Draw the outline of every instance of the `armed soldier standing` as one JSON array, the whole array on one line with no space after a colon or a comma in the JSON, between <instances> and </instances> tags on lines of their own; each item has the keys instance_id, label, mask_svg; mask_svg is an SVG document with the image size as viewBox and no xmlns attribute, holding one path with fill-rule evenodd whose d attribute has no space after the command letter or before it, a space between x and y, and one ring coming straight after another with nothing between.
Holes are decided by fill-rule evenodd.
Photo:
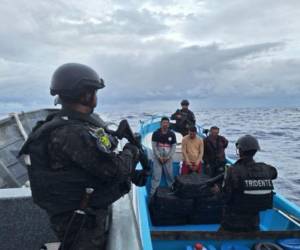
<instances>
[{"instance_id":1,"label":"armed soldier standing","mask_svg":"<svg viewBox=\"0 0 300 250\"><path fill-rule=\"evenodd\" d=\"M171 120L176 120L176 123L174 129L175 131L180 133L184 136L188 134L189 130L189 128L195 126L196 121L194 113L188 108L189 106L189 101L187 100L182 100L181 105L182 109L177 109L176 112L171 115Z\"/></svg>"},{"instance_id":2,"label":"armed soldier standing","mask_svg":"<svg viewBox=\"0 0 300 250\"><path fill-rule=\"evenodd\" d=\"M127 143L119 154L113 153L118 140L106 132L101 121L92 113L97 104L96 91L104 87L104 82L93 69L85 65L74 63L61 65L56 71L53 76L50 90L52 95L58 95L62 107L60 111L51 115L44 121L37 124L20 153L29 155L30 159L28 169L33 198L36 203L48 213L53 228L60 241L64 241L73 212L79 208L86 188L93 188L94 190L89 201L89 205L86 210L87 217L78 235L76 249L83 249L94 250L104 249L106 240L107 222L108 211L111 204L130 191L131 177L138 160L138 149L133 144Z\"/></svg>"},{"instance_id":3,"label":"armed soldier standing","mask_svg":"<svg viewBox=\"0 0 300 250\"><path fill-rule=\"evenodd\" d=\"M224 184L222 189L222 193L225 199L226 205L223 214L220 231L246 232L259 230L259 212L267 209L271 209L273 205L273 189L274 189L272 181L277 178L277 170L272 166L262 163L255 162L253 158L256 153L260 148L257 139L250 135L245 135L237 140L236 145L240 159L231 167L229 167L225 175ZM216 192L219 187L215 186Z\"/></svg>"}]
</instances>

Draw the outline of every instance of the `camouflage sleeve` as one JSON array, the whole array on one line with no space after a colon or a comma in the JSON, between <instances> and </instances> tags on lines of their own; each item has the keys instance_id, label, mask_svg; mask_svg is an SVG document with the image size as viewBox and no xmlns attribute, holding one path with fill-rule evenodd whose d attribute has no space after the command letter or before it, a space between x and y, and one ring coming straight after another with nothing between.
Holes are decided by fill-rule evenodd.
<instances>
[{"instance_id":1,"label":"camouflage sleeve","mask_svg":"<svg viewBox=\"0 0 300 250\"><path fill-rule=\"evenodd\" d=\"M175 110L177 111L171 115L170 119L172 120L176 120L177 118L177 116L179 112L179 110Z\"/></svg>"},{"instance_id":2,"label":"camouflage sleeve","mask_svg":"<svg viewBox=\"0 0 300 250\"><path fill-rule=\"evenodd\" d=\"M224 180L222 187L222 197L226 203L229 203L231 199L234 192L234 190L238 188L238 181L233 167L229 167L226 171L225 173Z\"/></svg>"},{"instance_id":3,"label":"camouflage sleeve","mask_svg":"<svg viewBox=\"0 0 300 250\"><path fill-rule=\"evenodd\" d=\"M48 147L51 158L55 160L56 162L64 164L65 160L76 167L83 168L91 174L97 177L104 182L121 182L128 179L129 176L134 163L132 154L128 149L116 154L112 152L107 153L103 152L98 148L96 140L89 132L87 129L83 129L82 126L70 125L54 130L51 134Z\"/></svg>"},{"instance_id":4,"label":"camouflage sleeve","mask_svg":"<svg viewBox=\"0 0 300 250\"><path fill-rule=\"evenodd\" d=\"M190 115L191 113L191 121L193 124L194 126L196 123L196 119L194 113L191 111Z\"/></svg>"}]
</instances>

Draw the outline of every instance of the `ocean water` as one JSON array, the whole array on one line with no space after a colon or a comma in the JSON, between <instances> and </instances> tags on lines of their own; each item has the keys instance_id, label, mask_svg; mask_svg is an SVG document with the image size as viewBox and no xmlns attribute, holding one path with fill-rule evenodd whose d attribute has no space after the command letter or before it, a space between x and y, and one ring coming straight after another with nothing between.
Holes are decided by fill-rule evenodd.
<instances>
[{"instance_id":1,"label":"ocean water","mask_svg":"<svg viewBox=\"0 0 300 250\"><path fill-rule=\"evenodd\" d=\"M275 183L275 190L300 206L300 108L244 108L242 109L206 109L198 111L194 111L198 124L205 128L215 125L220 128L220 134L226 137L229 141L229 145L226 151L227 156L231 158L236 159L235 141L242 135L249 134L256 136L260 143L261 149L256 155L256 161L263 161L276 167L279 175ZM120 119L127 118L134 130L138 130L139 121L149 119L149 114L159 114L170 115L174 110L169 110L162 112L155 111L146 113L137 113L133 111L108 113L100 114L106 119L118 123Z\"/></svg>"},{"instance_id":2,"label":"ocean water","mask_svg":"<svg viewBox=\"0 0 300 250\"><path fill-rule=\"evenodd\" d=\"M205 128L215 125L220 128L220 134L226 137L229 141L229 145L226 151L227 156L236 160L235 142L241 135L250 134L256 136L259 141L262 150L258 152L255 158L258 161L263 161L276 167L278 171L279 175L275 183L275 190L300 206L300 108L240 108L238 109L205 109L197 111L194 110L198 124ZM137 131L141 120L145 120L149 119L149 115L169 115L176 110L177 106L172 110L163 110L165 111L154 110L146 113L131 111L107 112L100 112L100 115L106 120L118 124L120 120L126 118L132 126L133 130ZM0 112L0 118L6 115Z\"/></svg>"}]
</instances>

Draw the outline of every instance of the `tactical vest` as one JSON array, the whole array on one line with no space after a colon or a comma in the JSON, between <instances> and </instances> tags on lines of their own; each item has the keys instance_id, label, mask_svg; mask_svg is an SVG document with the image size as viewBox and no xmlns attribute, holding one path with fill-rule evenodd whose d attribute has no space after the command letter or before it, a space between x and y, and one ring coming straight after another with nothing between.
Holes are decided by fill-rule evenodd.
<instances>
[{"instance_id":1,"label":"tactical vest","mask_svg":"<svg viewBox=\"0 0 300 250\"><path fill-rule=\"evenodd\" d=\"M30 156L30 165L27 166L33 200L38 205L47 211L50 216L78 209L86 187L95 188L90 201L90 206L96 208L105 208L128 192L130 188L130 182L125 182L112 185L105 185L99 181L96 177L90 174L86 171L78 167L67 166L62 170L58 170L52 169L49 163L48 150L48 143L50 134L55 129L64 126L68 126L72 124L84 124L77 120L66 120L59 116L47 117L46 121L39 122L20 151L20 155L24 154Z\"/></svg>"},{"instance_id":2,"label":"tactical vest","mask_svg":"<svg viewBox=\"0 0 300 250\"><path fill-rule=\"evenodd\" d=\"M237 166L235 170L236 174L240 177L240 183L241 189L239 193L234 193L233 202L232 201L231 206L234 210L238 210L244 212L257 212L273 208L273 196L274 194L273 189L274 189L272 180L277 177L277 172L275 168L271 166L264 163L256 163L254 162L245 166Z\"/></svg>"}]
</instances>

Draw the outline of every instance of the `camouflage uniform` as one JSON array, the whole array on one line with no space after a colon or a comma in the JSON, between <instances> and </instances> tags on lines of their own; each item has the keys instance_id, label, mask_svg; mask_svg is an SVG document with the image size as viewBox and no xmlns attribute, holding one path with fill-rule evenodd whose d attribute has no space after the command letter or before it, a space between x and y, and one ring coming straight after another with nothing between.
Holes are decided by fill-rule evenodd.
<instances>
[{"instance_id":1,"label":"camouflage uniform","mask_svg":"<svg viewBox=\"0 0 300 250\"><path fill-rule=\"evenodd\" d=\"M106 238L107 220L110 205L125 194L129 192L131 183L131 173L137 163L135 152L131 149L125 147L119 154L113 153L113 138L107 134L111 138L106 146L105 141L98 138L97 130L102 124L92 115L88 114L84 114L74 111L63 109L52 117L48 117L46 122L40 124L35 128L23 150L30 155L32 163L29 167L29 174L34 202L48 212L52 226L61 242L63 240L68 225L74 211L79 209L86 188L93 188L94 192L92 193L87 211L86 222L80 232L78 244L76 249L100 250L104 248Z\"/></svg>"},{"instance_id":2,"label":"camouflage uniform","mask_svg":"<svg viewBox=\"0 0 300 250\"><path fill-rule=\"evenodd\" d=\"M105 249L108 231L108 225L109 211L106 209L95 209L90 212L83 228L81 229L80 234L76 242L76 250L98 250ZM63 241L66 231L67 226L71 218L72 213L67 213L54 216L50 218L52 228L61 242Z\"/></svg>"},{"instance_id":3,"label":"camouflage uniform","mask_svg":"<svg viewBox=\"0 0 300 250\"><path fill-rule=\"evenodd\" d=\"M75 249L99 250L104 248L105 242L105 227L109 205L130 191L132 169L136 166L139 156L137 147L129 143L124 146L123 151L118 154L113 153L114 137L103 131L103 123L92 113L97 104L96 97L96 91L105 87L104 81L95 70L86 65L75 63L66 63L57 68L52 77L50 89L50 95L59 97L57 103L62 104L62 110L47 117L45 121L38 122L31 133L20 151L19 155L25 155L33 201L48 213L52 226L61 242L65 235L69 235L66 231L71 232L68 227L71 218L75 219L76 228L80 227L79 242ZM94 190L89 200L87 208L81 204L87 188L91 188ZM86 209L86 215L72 217L74 211ZM75 241L73 237L66 237L65 244ZM84 111L78 107L85 107Z\"/></svg>"},{"instance_id":4,"label":"camouflage uniform","mask_svg":"<svg viewBox=\"0 0 300 250\"><path fill-rule=\"evenodd\" d=\"M226 205L223 211L223 216L220 231L231 231L240 232L259 231L259 211L262 206L264 207L268 206L272 207L272 199L270 199L270 195L258 195L251 198L244 195L244 176L250 176L254 179L270 179L270 182L277 177L277 172L275 168L263 163L257 163L251 158L245 158L238 160L231 168L230 166L226 172L222 192Z\"/></svg>"},{"instance_id":5,"label":"camouflage uniform","mask_svg":"<svg viewBox=\"0 0 300 250\"><path fill-rule=\"evenodd\" d=\"M188 134L189 129L191 126L195 126L196 122L195 116L193 112L190 110L177 109L176 112L171 115L171 120L176 120L176 122L175 126L172 125L171 129L173 129L177 132L181 133L184 136ZM181 115L181 118L177 118L177 115Z\"/></svg>"}]
</instances>

